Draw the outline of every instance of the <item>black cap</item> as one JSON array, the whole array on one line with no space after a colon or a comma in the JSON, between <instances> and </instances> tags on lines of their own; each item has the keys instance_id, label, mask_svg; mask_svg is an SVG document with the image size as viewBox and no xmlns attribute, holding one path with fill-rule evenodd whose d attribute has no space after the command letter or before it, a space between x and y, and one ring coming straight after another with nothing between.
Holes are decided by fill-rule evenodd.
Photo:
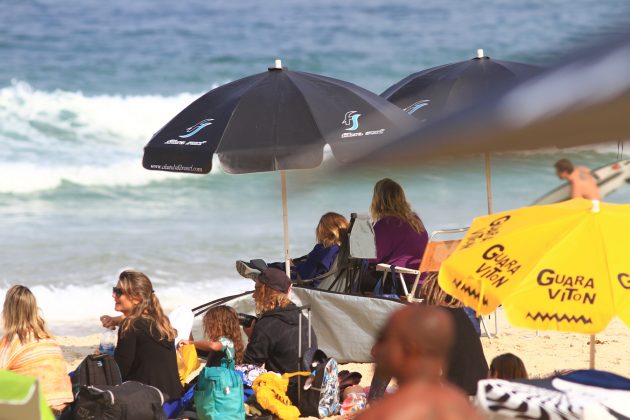
<instances>
[{"instance_id":1,"label":"black cap","mask_svg":"<svg viewBox=\"0 0 630 420\"><path fill-rule=\"evenodd\" d=\"M258 281L279 292L286 294L288 293L291 285L291 281L284 271L274 268L268 268L262 272L258 278Z\"/></svg>"}]
</instances>

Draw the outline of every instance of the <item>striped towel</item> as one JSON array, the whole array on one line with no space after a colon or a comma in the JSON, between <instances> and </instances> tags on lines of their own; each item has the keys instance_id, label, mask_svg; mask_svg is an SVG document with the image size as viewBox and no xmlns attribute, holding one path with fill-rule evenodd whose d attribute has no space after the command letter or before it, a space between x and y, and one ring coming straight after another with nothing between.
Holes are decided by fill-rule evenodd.
<instances>
[{"instance_id":1,"label":"striped towel","mask_svg":"<svg viewBox=\"0 0 630 420\"><path fill-rule=\"evenodd\" d=\"M70 379L68 375L67 366L60 347L54 339L29 340L25 343L20 343L18 337L14 336L12 341L8 343L5 336L0 342L0 369L6 369L21 374L37 378L40 383L40 388L50 407L72 402L73 397Z\"/></svg>"}]
</instances>

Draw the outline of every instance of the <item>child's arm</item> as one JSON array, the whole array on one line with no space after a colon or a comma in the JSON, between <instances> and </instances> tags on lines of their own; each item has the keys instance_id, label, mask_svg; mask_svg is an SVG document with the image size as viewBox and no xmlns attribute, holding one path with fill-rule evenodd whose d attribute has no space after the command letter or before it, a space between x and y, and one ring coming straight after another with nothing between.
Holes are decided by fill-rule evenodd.
<instances>
[{"instance_id":1,"label":"child's arm","mask_svg":"<svg viewBox=\"0 0 630 420\"><path fill-rule=\"evenodd\" d=\"M193 344L197 350L206 351L222 351L223 347L222 343L218 341L199 341L183 340L179 342L179 346L186 344Z\"/></svg>"}]
</instances>

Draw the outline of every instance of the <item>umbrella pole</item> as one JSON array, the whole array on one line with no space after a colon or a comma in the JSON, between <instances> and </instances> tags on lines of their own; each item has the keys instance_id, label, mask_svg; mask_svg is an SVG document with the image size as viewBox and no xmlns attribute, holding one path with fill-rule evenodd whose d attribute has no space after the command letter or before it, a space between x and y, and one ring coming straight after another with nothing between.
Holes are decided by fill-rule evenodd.
<instances>
[{"instance_id":1,"label":"umbrella pole","mask_svg":"<svg viewBox=\"0 0 630 420\"><path fill-rule=\"evenodd\" d=\"M596 338L595 335L591 335L590 338L590 358L589 369L595 369L595 354L596 350L595 346L596 342Z\"/></svg>"},{"instance_id":2,"label":"umbrella pole","mask_svg":"<svg viewBox=\"0 0 630 420\"><path fill-rule=\"evenodd\" d=\"M492 183L491 166L490 153L486 151L485 156L485 162L486 180L487 200L487 204L488 214L493 214L492 204L493 200L492 193Z\"/></svg>"},{"instance_id":3,"label":"umbrella pole","mask_svg":"<svg viewBox=\"0 0 630 420\"><path fill-rule=\"evenodd\" d=\"M283 220L284 240L284 257L286 273L289 278L290 276L290 260L289 247L288 224L288 211L287 194L286 177L286 173L283 169L280 172L281 179L282 199Z\"/></svg>"},{"instance_id":4,"label":"umbrella pole","mask_svg":"<svg viewBox=\"0 0 630 420\"><path fill-rule=\"evenodd\" d=\"M486 186L487 194L487 211L489 215L493 213L493 208L492 186L491 159L490 154L491 153L487 152L484 154L485 158ZM498 335L499 331L497 313L495 310L494 315L494 319L495 335Z\"/></svg>"}]
</instances>

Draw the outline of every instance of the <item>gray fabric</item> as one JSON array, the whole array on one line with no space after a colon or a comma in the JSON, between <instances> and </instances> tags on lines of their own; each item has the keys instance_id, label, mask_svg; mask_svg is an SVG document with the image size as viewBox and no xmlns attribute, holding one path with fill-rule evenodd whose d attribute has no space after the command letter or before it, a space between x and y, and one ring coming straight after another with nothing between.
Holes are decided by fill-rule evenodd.
<instances>
[{"instance_id":1,"label":"gray fabric","mask_svg":"<svg viewBox=\"0 0 630 420\"><path fill-rule=\"evenodd\" d=\"M329 357L333 357L340 363L354 362L359 363L372 362L371 349L379 331L393 312L403 307L402 303L385 299L373 298L341 294L312 289L300 288L293 288L292 300L299 306L310 305L312 312L312 319L313 329L318 339L319 346Z\"/></svg>"},{"instance_id":2,"label":"gray fabric","mask_svg":"<svg viewBox=\"0 0 630 420\"><path fill-rule=\"evenodd\" d=\"M375 236L372 223L368 215L363 215L359 214L355 220L351 231L349 240L350 244L350 256L354 258L360 258L367 259L376 258L376 251Z\"/></svg>"},{"instance_id":3,"label":"gray fabric","mask_svg":"<svg viewBox=\"0 0 630 420\"><path fill-rule=\"evenodd\" d=\"M311 306L312 328L317 337L319 347L330 357L334 357L339 363L363 363L372 362L371 351L375 338L382 327L393 312L403 307L402 303L385 299L341 294L314 289L295 287L290 297L297 306ZM246 295L225 303L242 313L255 314L254 301L250 295ZM203 337L201 318L197 316L193 330L194 337ZM307 348L305 343L302 348Z\"/></svg>"},{"instance_id":4,"label":"gray fabric","mask_svg":"<svg viewBox=\"0 0 630 420\"><path fill-rule=\"evenodd\" d=\"M347 270L347 268L339 269L339 255L335 260L329 271L331 274L322 279L318 287L319 289L335 291L336 292L344 292L346 285L347 272L339 272L342 270Z\"/></svg>"}]
</instances>

